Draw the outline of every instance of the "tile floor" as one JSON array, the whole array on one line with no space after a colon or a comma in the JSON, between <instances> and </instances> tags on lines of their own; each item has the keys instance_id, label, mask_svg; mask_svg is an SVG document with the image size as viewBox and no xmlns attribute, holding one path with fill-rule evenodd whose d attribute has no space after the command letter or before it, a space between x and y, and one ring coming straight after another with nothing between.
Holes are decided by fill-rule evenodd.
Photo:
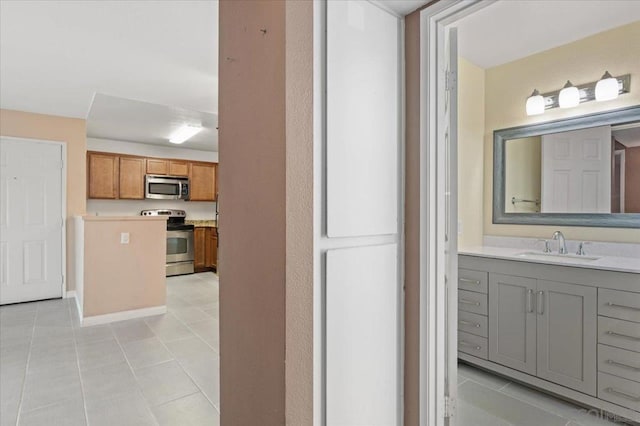
<instances>
[{"instance_id":1,"label":"tile floor","mask_svg":"<svg viewBox=\"0 0 640 426\"><path fill-rule=\"evenodd\" d=\"M503 377L491 374L464 363L459 363L458 374L458 391L459 395L458 412L458 426L608 426L625 424L621 421L609 420L606 415L595 410L589 410L513 382Z\"/></svg>"},{"instance_id":2,"label":"tile floor","mask_svg":"<svg viewBox=\"0 0 640 426\"><path fill-rule=\"evenodd\" d=\"M167 278L168 314L98 326L80 328L74 299L46 301L0 307L0 425L46 425L50 426L99 425L181 425L219 425L219 389L218 278L213 272Z\"/></svg>"},{"instance_id":3,"label":"tile floor","mask_svg":"<svg viewBox=\"0 0 640 426\"><path fill-rule=\"evenodd\" d=\"M219 389L218 278L213 272L167 278L167 303L169 312L165 315L98 326L79 328L75 304L70 299L48 301L0 307L0 425L46 425L50 426L101 425L135 426L142 425L219 425ZM458 426L610 426L617 423L599 418L595 413L464 364L459 365L459 385Z\"/></svg>"}]
</instances>

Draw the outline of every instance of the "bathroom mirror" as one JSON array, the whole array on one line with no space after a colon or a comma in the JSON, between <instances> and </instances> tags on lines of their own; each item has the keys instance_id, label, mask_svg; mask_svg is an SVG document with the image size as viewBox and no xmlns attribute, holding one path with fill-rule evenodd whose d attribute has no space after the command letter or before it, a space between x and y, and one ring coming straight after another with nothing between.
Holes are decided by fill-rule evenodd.
<instances>
[{"instance_id":1,"label":"bathroom mirror","mask_svg":"<svg viewBox=\"0 0 640 426\"><path fill-rule=\"evenodd\" d=\"M626 108L561 120L494 131L493 224L529 224L603 227L640 228L640 106Z\"/></svg>"}]
</instances>

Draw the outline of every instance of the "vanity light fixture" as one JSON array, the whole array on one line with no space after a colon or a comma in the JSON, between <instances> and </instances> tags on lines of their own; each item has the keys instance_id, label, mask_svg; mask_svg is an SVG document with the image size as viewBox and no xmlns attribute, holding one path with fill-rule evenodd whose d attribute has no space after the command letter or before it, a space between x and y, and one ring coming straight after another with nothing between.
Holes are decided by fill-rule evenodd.
<instances>
[{"instance_id":1,"label":"vanity light fixture","mask_svg":"<svg viewBox=\"0 0 640 426\"><path fill-rule=\"evenodd\" d=\"M529 116L542 114L545 110L545 103L544 98L536 88L526 102L526 112Z\"/></svg>"},{"instance_id":2,"label":"vanity light fixture","mask_svg":"<svg viewBox=\"0 0 640 426\"><path fill-rule=\"evenodd\" d=\"M580 101L580 93L577 87L572 84L568 79L567 82L559 94L559 108L570 108L579 105Z\"/></svg>"},{"instance_id":3,"label":"vanity light fixture","mask_svg":"<svg viewBox=\"0 0 640 426\"><path fill-rule=\"evenodd\" d=\"M176 144L180 144L184 142L198 133L203 129L202 126L198 125L185 124L176 130L169 138L169 142Z\"/></svg>"},{"instance_id":4,"label":"vanity light fixture","mask_svg":"<svg viewBox=\"0 0 640 426\"><path fill-rule=\"evenodd\" d=\"M611 100L616 98L621 94L629 93L630 89L630 73L615 77L606 72L600 80L578 86L574 86L569 80L562 90L558 91L539 94L537 90L526 100L526 111L528 116L541 114L538 95L543 99L543 110L558 108L568 108L576 106L582 103L596 100L599 101Z\"/></svg>"},{"instance_id":5,"label":"vanity light fixture","mask_svg":"<svg viewBox=\"0 0 640 426\"><path fill-rule=\"evenodd\" d=\"M602 77L597 83L595 89L595 97L597 101L601 101L612 100L618 97L619 93L619 87L618 80L612 76L607 70Z\"/></svg>"}]
</instances>

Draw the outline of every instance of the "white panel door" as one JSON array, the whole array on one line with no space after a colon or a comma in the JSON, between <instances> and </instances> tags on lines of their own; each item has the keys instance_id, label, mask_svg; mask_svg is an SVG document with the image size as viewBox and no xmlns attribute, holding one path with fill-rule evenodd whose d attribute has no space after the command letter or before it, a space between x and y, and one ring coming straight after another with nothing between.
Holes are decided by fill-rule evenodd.
<instances>
[{"instance_id":1,"label":"white panel door","mask_svg":"<svg viewBox=\"0 0 640 426\"><path fill-rule=\"evenodd\" d=\"M326 322L327 339L326 346L326 406L327 411L326 424L333 426L389 426L397 424L398 406L397 392L399 379L398 322L398 256L396 243L387 245L331 250L327 251Z\"/></svg>"},{"instance_id":2,"label":"white panel door","mask_svg":"<svg viewBox=\"0 0 640 426\"><path fill-rule=\"evenodd\" d=\"M366 1L329 1L327 5L327 125L327 236L340 237L394 234L398 228L398 191L399 83L399 22L397 17Z\"/></svg>"},{"instance_id":3,"label":"white panel door","mask_svg":"<svg viewBox=\"0 0 640 426\"><path fill-rule=\"evenodd\" d=\"M62 148L61 144L1 138L0 146L0 304L20 302L60 297L62 296L63 209L62 204Z\"/></svg>"},{"instance_id":4,"label":"white panel door","mask_svg":"<svg viewBox=\"0 0 640 426\"><path fill-rule=\"evenodd\" d=\"M542 135L542 180L541 211L545 213L611 213L611 126L601 126L592 128L546 135Z\"/></svg>"}]
</instances>

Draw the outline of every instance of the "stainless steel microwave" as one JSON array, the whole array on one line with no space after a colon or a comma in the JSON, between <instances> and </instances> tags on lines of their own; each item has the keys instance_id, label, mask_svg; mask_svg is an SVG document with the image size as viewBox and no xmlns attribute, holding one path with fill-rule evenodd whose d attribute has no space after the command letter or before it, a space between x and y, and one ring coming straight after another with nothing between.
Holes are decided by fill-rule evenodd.
<instances>
[{"instance_id":1,"label":"stainless steel microwave","mask_svg":"<svg viewBox=\"0 0 640 426\"><path fill-rule=\"evenodd\" d=\"M185 177L165 176L151 175L145 175L145 198L150 199L169 199L173 200L180 199L189 200L189 179Z\"/></svg>"}]
</instances>

